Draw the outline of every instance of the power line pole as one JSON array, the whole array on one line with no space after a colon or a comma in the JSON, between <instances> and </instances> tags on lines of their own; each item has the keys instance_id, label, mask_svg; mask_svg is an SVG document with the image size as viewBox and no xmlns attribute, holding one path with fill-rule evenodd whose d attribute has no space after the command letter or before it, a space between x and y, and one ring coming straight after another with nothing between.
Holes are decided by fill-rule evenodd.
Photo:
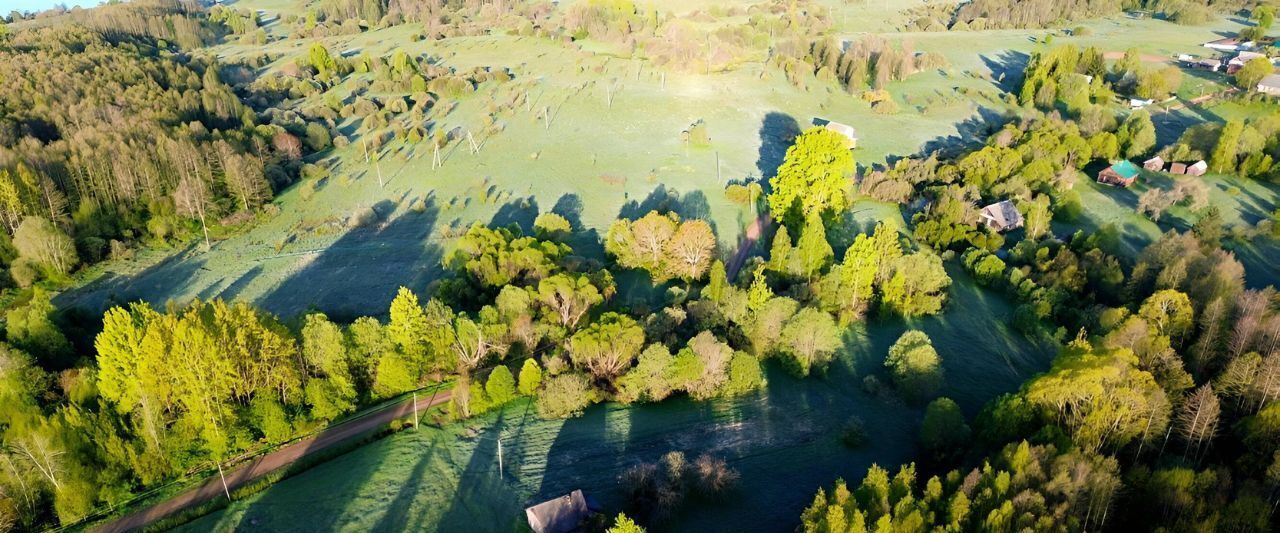
<instances>
[{"instance_id":1,"label":"power line pole","mask_svg":"<svg viewBox=\"0 0 1280 533\"><path fill-rule=\"evenodd\" d=\"M497 451L499 467L500 474L500 478L504 477L502 450L502 441L501 437L498 437L498 451Z\"/></svg>"},{"instance_id":2,"label":"power line pole","mask_svg":"<svg viewBox=\"0 0 1280 533\"><path fill-rule=\"evenodd\" d=\"M418 403L416 395L416 390L413 394L413 405L414 419L414 423L415 431L419 426Z\"/></svg>"}]
</instances>

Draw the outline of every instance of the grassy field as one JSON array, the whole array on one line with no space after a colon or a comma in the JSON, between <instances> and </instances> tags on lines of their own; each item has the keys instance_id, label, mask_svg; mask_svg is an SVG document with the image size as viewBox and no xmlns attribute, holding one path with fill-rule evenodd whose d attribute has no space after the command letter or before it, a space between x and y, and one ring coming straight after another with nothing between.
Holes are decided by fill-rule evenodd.
<instances>
[{"instance_id":1,"label":"grassy field","mask_svg":"<svg viewBox=\"0 0 1280 533\"><path fill-rule=\"evenodd\" d=\"M676 531L740 530L789 531L816 488L839 476L856 480L872 462L893 466L913 456L921 409L889 395L871 395L862 388L862 377L875 374L884 381L882 362L889 346L909 325L897 322L873 322L848 334L845 351L825 378L795 379L770 363L766 390L750 397L699 402L682 399L628 408L614 403L593 407L582 417L564 421L541 421L524 402L479 420L399 433L318 466L187 526L186 531L232 530L275 531L319 530L368 531L402 530L495 531L519 529L523 506L580 488L614 510L624 503L617 476L629 466L677 449L692 458L707 451L725 459L742 474L740 486L723 501L697 503L665 527ZM947 383L944 393L957 400L970 416L994 395L1011 390L1047 364L1053 349L1028 342L1008 329L1012 310L1007 301L975 287L964 273L952 271L957 282L947 314L910 325L928 331L943 359ZM850 450L839 442L841 425L852 415L864 420L870 440L865 447ZM497 439L502 438L504 471L498 475Z\"/></svg>"}]
</instances>

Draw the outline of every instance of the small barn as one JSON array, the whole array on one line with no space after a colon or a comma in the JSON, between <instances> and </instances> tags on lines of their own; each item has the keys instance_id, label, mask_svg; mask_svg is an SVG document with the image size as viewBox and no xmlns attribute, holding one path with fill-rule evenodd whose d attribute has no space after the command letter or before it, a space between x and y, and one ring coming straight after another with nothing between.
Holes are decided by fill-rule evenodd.
<instances>
[{"instance_id":1,"label":"small barn","mask_svg":"<svg viewBox=\"0 0 1280 533\"><path fill-rule=\"evenodd\" d=\"M1226 52L1232 52L1244 50L1250 50L1254 48L1254 42L1250 41L1243 41L1233 38L1224 38L1204 43L1203 47Z\"/></svg>"},{"instance_id":2,"label":"small barn","mask_svg":"<svg viewBox=\"0 0 1280 533\"><path fill-rule=\"evenodd\" d=\"M1186 167L1185 174L1192 176L1203 176L1207 172L1208 168L1206 161L1202 160Z\"/></svg>"},{"instance_id":3,"label":"small barn","mask_svg":"<svg viewBox=\"0 0 1280 533\"><path fill-rule=\"evenodd\" d=\"M982 207L980 214L982 221L987 227L999 232L1007 231L1022 227L1024 223L1023 217L1011 201L1007 200L1002 201Z\"/></svg>"},{"instance_id":4,"label":"small barn","mask_svg":"<svg viewBox=\"0 0 1280 533\"><path fill-rule=\"evenodd\" d=\"M1143 168L1150 171L1154 171L1158 172L1164 170L1165 161L1159 156L1156 156L1152 158L1147 160L1143 163Z\"/></svg>"},{"instance_id":5,"label":"small barn","mask_svg":"<svg viewBox=\"0 0 1280 533\"><path fill-rule=\"evenodd\" d=\"M849 150L857 147L858 137L855 129L851 126L833 121L828 121L824 127L828 130L838 133L846 138Z\"/></svg>"},{"instance_id":6,"label":"small barn","mask_svg":"<svg viewBox=\"0 0 1280 533\"><path fill-rule=\"evenodd\" d=\"M535 505L526 509L526 515L530 528L536 533L569 533L580 530L582 525L592 514L583 491L579 489L567 494Z\"/></svg>"},{"instance_id":7,"label":"small barn","mask_svg":"<svg viewBox=\"0 0 1280 533\"><path fill-rule=\"evenodd\" d=\"M1261 93L1271 95L1276 95L1280 94L1280 74L1269 74L1259 81L1256 87L1256 90Z\"/></svg>"},{"instance_id":8,"label":"small barn","mask_svg":"<svg viewBox=\"0 0 1280 533\"><path fill-rule=\"evenodd\" d=\"M1128 187L1132 185L1137 179L1139 172L1139 168L1133 163L1127 160L1121 160L1102 170L1097 177L1097 182L1115 186Z\"/></svg>"},{"instance_id":9,"label":"small barn","mask_svg":"<svg viewBox=\"0 0 1280 533\"><path fill-rule=\"evenodd\" d=\"M1188 165L1184 163L1178 163L1176 162L1171 164L1169 172L1175 175L1181 175L1186 174Z\"/></svg>"}]
</instances>

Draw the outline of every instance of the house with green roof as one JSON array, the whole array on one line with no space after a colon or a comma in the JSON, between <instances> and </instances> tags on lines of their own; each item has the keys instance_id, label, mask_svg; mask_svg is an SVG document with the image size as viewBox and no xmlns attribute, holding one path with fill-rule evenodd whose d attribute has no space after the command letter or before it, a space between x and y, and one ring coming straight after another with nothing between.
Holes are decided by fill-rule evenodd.
<instances>
[{"instance_id":1,"label":"house with green roof","mask_svg":"<svg viewBox=\"0 0 1280 533\"><path fill-rule=\"evenodd\" d=\"M1130 161L1126 160L1121 160L1114 163L1107 168L1102 170L1097 176L1097 182L1105 184L1123 187L1130 187L1136 180L1139 173L1139 167Z\"/></svg>"}]
</instances>

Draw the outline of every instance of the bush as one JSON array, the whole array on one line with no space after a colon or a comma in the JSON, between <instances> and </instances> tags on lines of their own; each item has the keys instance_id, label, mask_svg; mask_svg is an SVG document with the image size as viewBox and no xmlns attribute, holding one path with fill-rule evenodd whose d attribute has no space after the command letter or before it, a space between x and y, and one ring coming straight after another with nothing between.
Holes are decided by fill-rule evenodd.
<instances>
[{"instance_id":1,"label":"bush","mask_svg":"<svg viewBox=\"0 0 1280 533\"><path fill-rule=\"evenodd\" d=\"M759 389L763 386L765 381L760 362L756 357L745 352L738 351L734 353L729 365L729 377L723 392L726 396L733 396L748 393Z\"/></svg>"},{"instance_id":2,"label":"bush","mask_svg":"<svg viewBox=\"0 0 1280 533\"><path fill-rule=\"evenodd\" d=\"M525 361L519 374L519 383L518 390L520 394L527 396L532 396L537 391L541 384L542 380L542 371L539 365L534 359L530 358Z\"/></svg>"},{"instance_id":3,"label":"bush","mask_svg":"<svg viewBox=\"0 0 1280 533\"><path fill-rule=\"evenodd\" d=\"M509 369L503 365L499 365L491 372L485 385L485 391L494 406L500 406L514 399L516 395L516 384L515 379Z\"/></svg>"},{"instance_id":4,"label":"bush","mask_svg":"<svg viewBox=\"0 0 1280 533\"><path fill-rule=\"evenodd\" d=\"M896 386L909 398L922 399L932 396L941 386L943 377L940 359L929 338L924 332L916 330L908 330L891 347L884 365L890 369Z\"/></svg>"},{"instance_id":5,"label":"bush","mask_svg":"<svg viewBox=\"0 0 1280 533\"><path fill-rule=\"evenodd\" d=\"M938 458L943 458L952 454L955 450L962 449L964 445L969 439L971 432L959 407L953 400L943 397L933 401L927 406L920 432L921 441L923 446Z\"/></svg>"},{"instance_id":6,"label":"bush","mask_svg":"<svg viewBox=\"0 0 1280 533\"><path fill-rule=\"evenodd\" d=\"M586 408L596 401L596 394L585 375L574 373L568 373L555 376L546 381L537 398L536 407L539 415L545 418L567 418L580 415Z\"/></svg>"},{"instance_id":7,"label":"bush","mask_svg":"<svg viewBox=\"0 0 1280 533\"><path fill-rule=\"evenodd\" d=\"M854 416L850 416L842 426L840 432L840 442L845 446L849 448L859 448L865 445L868 440L868 435L863 421L860 417Z\"/></svg>"},{"instance_id":8,"label":"bush","mask_svg":"<svg viewBox=\"0 0 1280 533\"><path fill-rule=\"evenodd\" d=\"M370 207L364 207L357 210L348 220L348 226L352 228L359 228L367 226L377 221L378 217L377 213Z\"/></svg>"}]
</instances>

